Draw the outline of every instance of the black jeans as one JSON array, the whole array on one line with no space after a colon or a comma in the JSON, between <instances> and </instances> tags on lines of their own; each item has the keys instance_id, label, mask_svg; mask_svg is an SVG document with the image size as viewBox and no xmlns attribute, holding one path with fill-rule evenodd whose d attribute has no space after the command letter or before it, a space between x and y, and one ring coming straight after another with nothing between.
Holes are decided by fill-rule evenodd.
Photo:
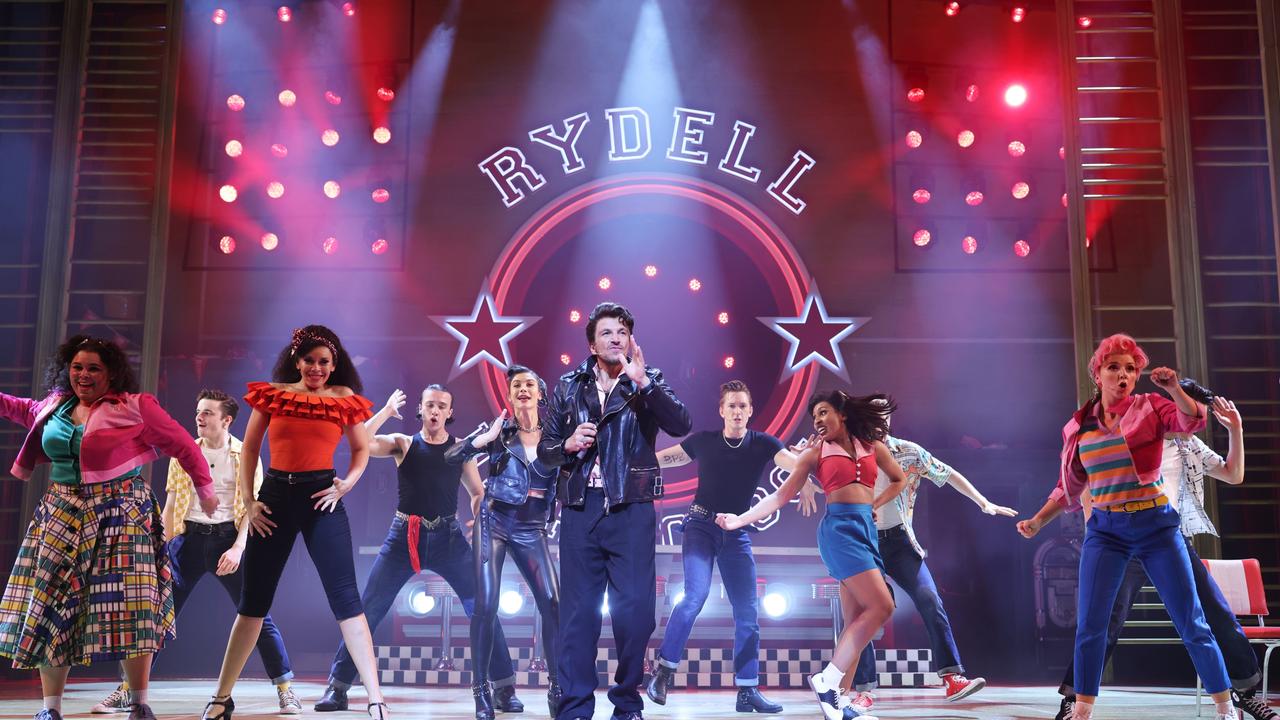
<instances>
[{"instance_id":1,"label":"black jeans","mask_svg":"<svg viewBox=\"0 0 1280 720\"><path fill-rule=\"evenodd\" d=\"M179 615L197 585L206 574L212 574L237 604L240 600L244 582L243 567L227 575L216 575L218 563L221 557L235 542L238 532L233 522L206 524L187 521L185 532L169 541L168 547L174 574L174 594L175 618ZM281 634L269 615L265 618L256 646L265 669L274 684L284 683L293 677L290 661Z\"/></svg>"},{"instance_id":2,"label":"black jeans","mask_svg":"<svg viewBox=\"0 0 1280 720\"><path fill-rule=\"evenodd\" d=\"M602 607L607 587L610 618L619 662L609 695L617 714L644 710L638 689L644 678L644 659L647 646L655 627L656 543L656 511L653 503L645 502L611 506L609 514L604 514L604 494L598 490L587 490L582 507L563 507L561 514L561 583L560 674L563 696L557 717L562 720L591 717L595 708L594 692L598 684L596 658L602 623Z\"/></svg>"},{"instance_id":3,"label":"black jeans","mask_svg":"<svg viewBox=\"0 0 1280 720\"><path fill-rule=\"evenodd\" d=\"M301 533L318 574L335 618L340 621L359 616L363 613L355 572L350 528L344 504L340 500L331 512L313 509L316 502L312 495L331 486L335 474L333 470L291 474L272 469L267 471L258 499L272 511L267 517L277 524L269 536L264 537L250 532L243 561L245 580L238 613L250 617L265 617L270 610L282 573L291 553L297 535Z\"/></svg>"},{"instance_id":4,"label":"black jeans","mask_svg":"<svg viewBox=\"0 0 1280 720\"><path fill-rule=\"evenodd\" d=\"M550 678L553 683L557 681L557 661L559 614L559 586L555 568L550 556L545 529L548 514L546 499L529 497L525 506L513 506L489 499L473 529L473 547L474 569L477 585L475 608L470 627L471 644L475 659L473 663L473 684L479 684L488 680L488 671L495 646L494 642L501 587L501 577L506 556L510 554L533 596L542 620L542 641Z\"/></svg>"}]
</instances>

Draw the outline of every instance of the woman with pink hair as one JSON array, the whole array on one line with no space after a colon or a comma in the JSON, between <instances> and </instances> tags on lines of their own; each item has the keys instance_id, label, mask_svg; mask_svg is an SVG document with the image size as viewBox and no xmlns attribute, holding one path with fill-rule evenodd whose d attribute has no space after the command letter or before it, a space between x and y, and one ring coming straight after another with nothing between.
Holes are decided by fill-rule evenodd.
<instances>
[{"instance_id":1,"label":"woman with pink hair","mask_svg":"<svg viewBox=\"0 0 1280 720\"><path fill-rule=\"evenodd\" d=\"M1189 557L1179 533L1179 516L1161 489L1163 481L1160 474L1164 434L1172 432L1195 432L1205 427L1207 410L1188 396L1179 385L1177 373L1165 366L1151 370L1151 381L1169 394L1173 401L1156 394L1134 394L1134 388L1149 359L1132 336L1117 334L1102 340L1088 366L1097 389L1094 397L1075 413L1064 428L1059 482L1046 503L1033 518L1018 523L1019 532L1029 539L1062 512L1082 509L1082 498L1092 507L1081 552L1075 658L1076 702L1070 714L1074 720L1089 720L1098 693L1103 669L1107 623L1129 560L1137 557L1154 584L1198 672L1216 704L1217 720L1238 719L1230 698L1230 685L1222 654L1206 622L1195 588Z\"/></svg>"}]
</instances>

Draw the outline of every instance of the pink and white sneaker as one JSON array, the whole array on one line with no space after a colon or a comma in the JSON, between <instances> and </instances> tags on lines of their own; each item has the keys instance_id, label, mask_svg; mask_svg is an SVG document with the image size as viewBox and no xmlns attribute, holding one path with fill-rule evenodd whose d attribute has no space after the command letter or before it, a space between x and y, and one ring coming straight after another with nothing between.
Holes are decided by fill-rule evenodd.
<instances>
[{"instance_id":1,"label":"pink and white sneaker","mask_svg":"<svg viewBox=\"0 0 1280 720\"><path fill-rule=\"evenodd\" d=\"M971 680L960 674L954 673L943 676L946 701L957 701L967 697L979 691L985 687L986 682L984 678L979 677Z\"/></svg>"}]
</instances>

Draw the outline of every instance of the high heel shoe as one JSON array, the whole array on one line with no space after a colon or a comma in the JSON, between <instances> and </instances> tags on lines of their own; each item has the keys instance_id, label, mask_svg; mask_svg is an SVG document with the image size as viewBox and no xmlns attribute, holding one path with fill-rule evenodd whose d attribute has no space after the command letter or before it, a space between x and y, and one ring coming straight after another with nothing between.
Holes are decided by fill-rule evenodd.
<instances>
[{"instance_id":1,"label":"high heel shoe","mask_svg":"<svg viewBox=\"0 0 1280 720\"><path fill-rule=\"evenodd\" d=\"M207 703L200 720L232 720L233 713L235 706L230 694L223 699L219 699L216 695ZM210 714L210 711L215 705L221 707L221 712L215 715Z\"/></svg>"},{"instance_id":2,"label":"high heel shoe","mask_svg":"<svg viewBox=\"0 0 1280 720\"><path fill-rule=\"evenodd\" d=\"M373 720L386 720L389 716L389 708L386 702L374 702L368 703L367 710L369 717ZM378 713L375 715L375 708Z\"/></svg>"},{"instance_id":3,"label":"high heel shoe","mask_svg":"<svg viewBox=\"0 0 1280 720\"><path fill-rule=\"evenodd\" d=\"M488 681L483 681L480 683L472 686L472 690L475 703L475 720L494 720L495 716L495 710L490 687Z\"/></svg>"}]
</instances>

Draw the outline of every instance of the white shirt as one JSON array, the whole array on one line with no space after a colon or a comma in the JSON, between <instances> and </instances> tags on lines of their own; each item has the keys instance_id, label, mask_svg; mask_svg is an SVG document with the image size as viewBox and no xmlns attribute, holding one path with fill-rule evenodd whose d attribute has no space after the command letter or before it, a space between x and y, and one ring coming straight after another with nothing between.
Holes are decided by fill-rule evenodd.
<instances>
[{"instance_id":1,"label":"white shirt","mask_svg":"<svg viewBox=\"0 0 1280 720\"><path fill-rule=\"evenodd\" d=\"M230 452L230 442L225 442L222 448L212 449L201 445L201 450L210 467L210 473L213 480L214 493L219 505L213 516L206 515L197 503L193 503L185 519L186 523L215 524L234 521L234 507L235 487L238 480L233 474L233 465Z\"/></svg>"},{"instance_id":2,"label":"white shirt","mask_svg":"<svg viewBox=\"0 0 1280 720\"><path fill-rule=\"evenodd\" d=\"M588 479L588 487L601 488L604 486L604 482L598 452ZM595 379L600 406L603 414L608 397L612 390L617 384L617 378L614 378L608 392L606 392L600 380L600 373L598 367L595 370Z\"/></svg>"},{"instance_id":3,"label":"white shirt","mask_svg":"<svg viewBox=\"0 0 1280 720\"><path fill-rule=\"evenodd\" d=\"M877 518L875 522L877 530L885 530L896 527L905 523L899 503L889 502L877 509L876 514ZM878 496L888 489L891 480L882 469L877 469L877 472L873 496Z\"/></svg>"}]
</instances>

